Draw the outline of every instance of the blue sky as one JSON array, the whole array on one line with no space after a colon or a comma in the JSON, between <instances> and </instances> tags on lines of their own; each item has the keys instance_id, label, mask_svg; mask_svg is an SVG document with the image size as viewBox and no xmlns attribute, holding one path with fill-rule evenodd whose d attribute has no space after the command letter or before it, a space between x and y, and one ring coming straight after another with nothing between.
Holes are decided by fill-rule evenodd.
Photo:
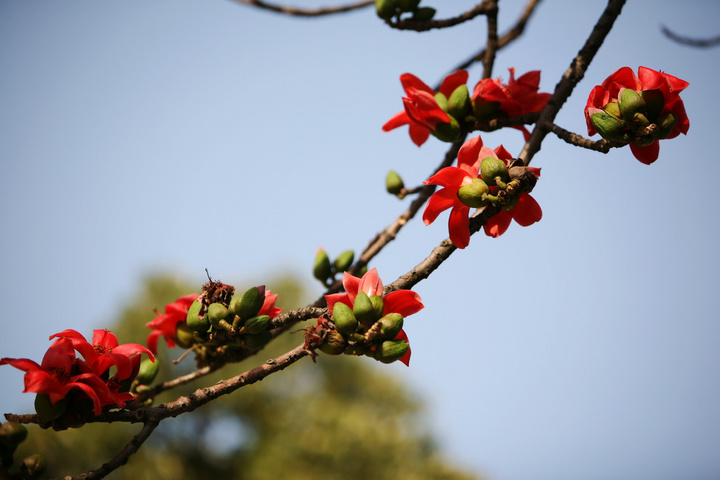
<instances>
[{"instance_id":1,"label":"blue sky","mask_svg":"<svg viewBox=\"0 0 720 480\"><path fill-rule=\"evenodd\" d=\"M425 180L448 146L432 139L419 150L403 130L383 133L379 127L402 107L399 75L409 71L432 85L478 49L485 31L482 21L424 34L389 30L370 10L320 19L298 19L260 11L225 0L32 1L2 0L0 4L0 185L3 246L0 255L0 299L5 307L4 333L0 338L0 356L42 358L50 335L69 327L87 334L108 324L116 309L131 299L143 275L161 268L203 283L206 269L223 281L262 283L286 268L309 280L314 250L322 244L332 255L349 248L360 250L407 205L384 193L384 177L389 168L399 171L409 186ZM405 322L413 349L412 367L385 365L429 401L429 421L439 433L442 447L460 464L498 480L716 478L720 473L720 323L717 312L718 218L717 95L720 49L690 49L669 42L659 31L662 23L685 35L716 37L720 7L713 1L693 1L692 8L668 1L637 0L630 3L556 123L585 135L583 108L590 89L620 67L641 65L667 72L691 82L683 96L691 124L688 136L661 142L660 159L650 167L638 163L626 148L603 155L582 150L549 136L533 163L544 171L533 195L543 207L543 221L526 229L515 225L499 240L477 235L417 289L427 308ZM507 79L507 68L542 70L541 89L551 92L602 10L602 2L544 1L523 38L500 53L493 74ZM413 267L447 236L446 215L430 226L411 222L374 262L386 284ZM6 366L0 370L2 412L30 411L33 395L22 395L22 373ZM482 135L490 148L501 143L515 155L522 147L522 135L514 131ZM517 17L522 2L501 2L500 28L503 32ZM436 1L440 16L451 16L473 6L475 1ZM470 69L470 87L481 77L479 68Z\"/></svg>"}]
</instances>

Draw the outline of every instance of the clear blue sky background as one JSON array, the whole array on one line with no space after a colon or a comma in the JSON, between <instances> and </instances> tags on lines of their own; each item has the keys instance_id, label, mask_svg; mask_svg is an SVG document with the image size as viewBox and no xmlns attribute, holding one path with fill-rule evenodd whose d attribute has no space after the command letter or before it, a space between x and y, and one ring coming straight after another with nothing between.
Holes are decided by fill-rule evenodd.
<instances>
[{"instance_id":1,"label":"clear blue sky background","mask_svg":"<svg viewBox=\"0 0 720 480\"><path fill-rule=\"evenodd\" d=\"M206 267L216 279L261 283L287 268L309 280L314 251L321 244L333 255L348 248L359 250L406 206L383 192L386 170L397 169L411 186L424 180L448 147L433 139L418 150L403 130L384 134L379 127L402 107L399 74L412 72L432 85L478 49L486 31L482 21L424 34L389 30L370 10L320 19L297 19L252 9L227 0L24 0L0 0L0 222L0 300L4 309L0 356L42 358L50 334L70 327L89 335L115 317L114 310L131 299L143 274L163 268L204 283ZM701 50L675 45L660 34L661 23L682 34L706 37L719 35L720 4L713 1L680 2L641 0L629 2L611 35L557 121L562 127L586 134L582 110L590 89L619 67L643 65L670 73L691 82L683 96L691 123L689 135L661 143L661 158L652 166L641 165L626 148L604 155L580 150L549 136L533 163L544 172L533 194L543 207L544 220L528 229L514 225L500 240L477 236L418 288L427 309L406 321L413 349L412 367L388 366L430 402L429 421L439 433L442 448L460 464L498 480L715 479L720 475L720 330L717 287L720 195L717 138L720 48ZM603 2L543 1L524 38L499 54L494 75L507 78L507 68L542 71L541 89L551 92L603 9ZM411 268L447 235L446 215L428 228L415 221L373 262L387 283ZM1 411L30 412L33 395L22 395L22 373L8 367L0 368ZM520 153L522 136L514 131L482 135L488 145ZM504 32L516 19L522 2L501 2L500 29ZM458 14L476 1L434 1L441 17ZM479 68L472 68L470 85L480 78Z\"/></svg>"}]
</instances>

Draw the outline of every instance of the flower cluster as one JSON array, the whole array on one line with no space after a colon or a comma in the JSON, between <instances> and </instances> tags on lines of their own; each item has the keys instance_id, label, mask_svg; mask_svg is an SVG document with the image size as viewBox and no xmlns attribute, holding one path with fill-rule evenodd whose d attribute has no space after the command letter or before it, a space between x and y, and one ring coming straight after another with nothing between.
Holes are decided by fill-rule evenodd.
<instances>
[{"instance_id":1,"label":"flower cluster","mask_svg":"<svg viewBox=\"0 0 720 480\"><path fill-rule=\"evenodd\" d=\"M547 93L539 93L540 71L529 72L516 79L514 69L510 68L510 81L505 85L501 79L484 79L476 84L471 98L467 85L468 73L462 69L451 74L444 79L437 93L415 76L408 73L401 75L400 79L407 96L403 100L405 110L392 117L383 127L383 131L389 131L404 125L409 125L409 133L413 142L419 146L427 140L431 133L441 140L450 142L456 139L462 127L493 119L516 116L540 111L544 107L551 95ZM527 140L529 133L524 126L518 125L513 127L521 130Z\"/></svg>"},{"instance_id":2,"label":"flower cluster","mask_svg":"<svg viewBox=\"0 0 720 480\"><path fill-rule=\"evenodd\" d=\"M493 150L483 145L482 138L478 136L467 141L460 149L458 155L458 165L444 168L423 183L437 185L444 187L432 195L423 214L423 220L426 225L432 224L441 212L451 208L449 220L449 234L453 244L459 248L466 248L470 240L469 221L470 208L482 208L491 204L499 204L503 209L483 226L487 236L498 237L506 231L513 219L522 226L528 226L542 219L542 210L534 198L527 193L517 190L519 180L510 178L507 166L512 157L502 145ZM540 173L540 169L522 167L524 171L529 170L536 178Z\"/></svg>"},{"instance_id":3,"label":"flower cluster","mask_svg":"<svg viewBox=\"0 0 720 480\"><path fill-rule=\"evenodd\" d=\"M623 67L612 74L600 85L594 87L589 96L585 110L586 121L589 135L598 133L605 139L624 145L629 143L634 156L643 164L650 164L657 160L659 153L659 140L673 138L681 134L688 134L689 122L683 102L679 95L690 83L676 77L641 66L636 76L631 68Z\"/></svg>"},{"instance_id":4,"label":"flower cluster","mask_svg":"<svg viewBox=\"0 0 720 480\"><path fill-rule=\"evenodd\" d=\"M337 355L344 353L354 355L366 355L384 363L389 363L399 360L408 366L411 353L406 333L402 330L405 317L414 314L424 308L419 295L409 290L397 290L384 295L382 282L375 267L359 278L346 272L343 277L344 293L324 295L333 324L324 318L319 318L317 327L309 327L308 334L315 335L322 330L320 350L331 355Z\"/></svg>"},{"instance_id":5,"label":"flower cluster","mask_svg":"<svg viewBox=\"0 0 720 480\"><path fill-rule=\"evenodd\" d=\"M147 339L147 347L155 354L157 354L157 345L160 335L164 338L169 348L175 347L178 343L181 347L187 348L192 345L191 339L192 335L185 323L187 312L191 304L198 298L199 294L188 294L165 306L164 315L156 311L157 317L145 325L152 330Z\"/></svg>"},{"instance_id":6,"label":"flower cluster","mask_svg":"<svg viewBox=\"0 0 720 480\"><path fill-rule=\"evenodd\" d=\"M95 415L99 415L106 406L122 408L134 398L130 392L130 385L139 372L141 355L145 353L154 362L153 353L142 345L132 343L120 345L115 335L107 330L95 330L90 343L76 330L67 329L50 337L55 340L45 354L41 364L25 358L0 358L0 365L9 364L27 373L24 378L25 392L38 393L35 405L38 413L45 422L56 418L71 407L78 410L92 409Z\"/></svg>"}]
</instances>

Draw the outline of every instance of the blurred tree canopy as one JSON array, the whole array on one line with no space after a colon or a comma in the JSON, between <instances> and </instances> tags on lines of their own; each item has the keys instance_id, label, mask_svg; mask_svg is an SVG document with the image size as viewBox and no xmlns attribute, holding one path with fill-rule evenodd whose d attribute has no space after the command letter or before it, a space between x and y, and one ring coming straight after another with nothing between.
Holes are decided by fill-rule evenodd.
<instances>
[{"instance_id":1,"label":"blurred tree canopy","mask_svg":"<svg viewBox=\"0 0 720 480\"><path fill-rule=\"evenodd\" d=\"M311 480L325 479L390 480L464 480L478 477L458 469L441 456L423 419L423 405L399 380L384 373L369 358L331 357L321 353L315 366L309 359L261 382L241 389L189 414L164 422L125 466L112 473L108 478L142 480L184 479ZM18 456L38 452L47 456L49 477L60 477L93 469L117 454L139 429L140 425L118 424L89 424L80 429L57 432L31 427L28 441L21 445ZM185 281L169 275L158 274L147 277L141 290L119 314L112 330L123 344L133 342L144 344L149 330L144 327L164 305L198 289ZM302 332L287 332L254 357L237 364L232 364L211 375L160 395L155 402L167 401L253 367L294 347L303 341ZM175 366L170 362L182 354L182 348L167 349L161 339L159 350L161 370L156 383L194 370L192 355ZM278 306L292 308L302 305L305 295L299 281L292 277L282 277L267 285L279 295ZM89 337L92 332L80 332Z\"/></svg>"}]
</instances>

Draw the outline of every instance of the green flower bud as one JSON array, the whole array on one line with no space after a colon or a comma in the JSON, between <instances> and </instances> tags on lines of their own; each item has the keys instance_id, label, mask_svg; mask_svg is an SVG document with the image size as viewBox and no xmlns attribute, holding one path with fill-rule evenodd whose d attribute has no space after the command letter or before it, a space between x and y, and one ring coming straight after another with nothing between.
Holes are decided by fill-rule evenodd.
<instances>
[{"instance_id":1,"label":"green flower bud","mask_svg":"<svg viewBox=\"0 0 720 480\"><path fill-rule=\"evenodd\" d=\"M404 321L402 315L395 313L389 313L383 317L378 321L380 325L380 332L377 338L384 340L390 340L395 338L402 328Z\"/></svg>"},{"instance_id":2,"label":"green flower bud","mask_svg":"<svg viewBox=\"0 0 720 480\"><path fill-rule=\"evenodd\" d=\"M376 12L378 16L383 19L387 20L393 17L396 13L397 3L396 5L396 0L375 0Z\"/></svg>"},{"instance_id":3,"label":"green flower bud","mask_svg":"<svg viewBox=\"0 0 720 480\"><path fill-rule=\"evenodd\" d=\"M487 157L482 160L480 168L482 180L489 186L496 186L496 177L500 177L503 182L509 180L507 167L504 161L500 159L492 157Z\"/></svg>"},{"instance_id":4,"label":"green flower bud","mask_svg":"<svg viewBox=\"0 0 720 480\"><path fill-rule=\"evenodd\" d=\"M24 478L31 480L39 478L44 472L46 470L47 464L44 456L38 453L36 453L25 458L20 466L20 470L23 477Z\"/></svg>"},{"instance_id":5,"label":"green flower bud","mask_svg":"<svg viewBox=\"0 0 720 480\"><path fill-rule=\"evenodd\" d=\"M441 123L437 125L435 131L431 133L437 138L442 141L447 142L454 142L458 137L460 133L460 128L459 124L455 118L451 115L449 115L452 122L446 123Z\"/></svg>"},{"instance_id":6,"label":"green flower bud","mask_svg":"<svg viewBox=\"0 0 720 480\"><path fill-rule=\"evenodd\" d=\"M458 191L457 196L463 204L473 208L477 208L485 206L489 203L484 197L489 193L489 188L483 180L479 178L474 178L470 184L461 186Z\"/></svg>"},{"instance_id":7,"label":"green flower bud","mask_svg":"<svg viewBox=\"0 0 720 480\"><path fill-rule=\"evenodd\" d=\"M193 331L203 333L208 331L210 327L210 322L206 315L200 317L199 314L202 307L202 302L198 299L192 303L187 312L186 321L187 326Z\"/></svg>"},{"instance_id":8,"label":"green flower bud","mask_svg":"<svg viewBox=\"0 0 720 480\"><path fill-rule=\"evenodd\" d=\"M472 113L472 106L467 85L460 85L453 91L448 100L447 105L447 110L449 114L456 118L463 119Z\"/></svg>"},{"instance_id":9,"label":"green flower bud","mask_svg":"<svg viewBox=\"0 0 720 480\"><path fill-rule=\"evenodd\" d=\"M435 99L438 104L438 105L442 110L447 112L447 106L448 100L446 96L442 93L441 92L437 92L434 96Z\"/></svg>"},{"instance_id":10,"label":"green flower bud","mask_svg":"<svg viewBox=\"0 0 720 480\"><path fill-rule=\"evenodd\" d=\"M363 291L359 291L356 296L353 308L353 312L356 319L364 328L369 328L378 318L376 315L374 307L368 295Z\"/></svg>"},{"instance_id":11,"label":"green flower bud","mask_svg":"<svg viewBox=\"0 0 720 480\"><path fill-rule=\"evenodd\" d=\"M316 252L313 269L313 276L318 280L324 283L330 278L331 274L331 266L329 258L325 250L321 248Z\"/></svg>"},{"instance_id":12,"label":"green flower bud","mask_svg":"<svg viewBox=\"0 0 720 480\"><path fill-rule=\"evenodd\" d=\"M7 422L0 426L0 445L14 451L17 446L27 438L27 428L22 424L15 422Z\"/></svg>"},{"instance_id":13,"label":"green flower bud","mask_svg":"<svg viewBox=\"0 0 720 480\"><path fill-rule=\"evenodd\" d=\"M604 138L611 141L626 143L628 142L626 135L626 123L612 115L605 113L599 112L591 115L590 119L597 132Z\"/></svg>"},{"instance_id":14,"label":"green flower bud","mask_svg":"<svg viewBox=\"0 0 720 480\"><path fill-rule=\"evenodd\" d=\"M621 116L620 110L617 102L610 102L605 106L603 110L610 115L611 115L619 119Z\"/></svg>"},{"instance_id":15,"label":"green flower bud","mask_svg":"<svg viewBox=\"0 0 720 480\"><path fill-rule=\"evenodd\" d=\"M652 119L660 115L665 104L663 93L658 89L653 89L651 90L646 90L641 92L641 96L646 105L648 117Z\"/></svg>"},{"instance_id":16,"label":"green flower bud","mask_svg":"<svg viewBox=\"0 0 720 480\"><path fill-rule=\"evenodd\" d=\"M226 320L229 314L227 307L226 307L220 303L212 303L209 307L206 315L211 325L217 328L221 320Z\"/></svg>"},{"instance_id":17,"label":"green flower bud","mask_svg":"<svg viewBox=\"0 0 720 480\"><path fill-rule=\"evenodd\" d=\"M270 323L271 319L268 315L260 315L251 318L246 321L244 325L245 332L246 332L252 335L257 335L267 330Z\"/></svg>"},{"instance_id":18,"label":"green flower bud","mask_svg":"<svg viewBox=\"0 0 720 480\"><path fill-rule=\"evenodd\" d=\"M34 406L37 413L40 418L41 422L49 422L61 416L65 411L68 404L68 398L66 397L59 401L54 405L52 405L48 394L37 394L35 398Z\"/></svg>"},{"instance_id":19,"label":"green flower bud","mask_svg":"<svg viewBox=\"0 0 720 480\"><path fill-rule=\"evenodd\" d=\"M656 138L661 139L667 138L667 136L671 133L677 122L677 117L673 113L667 112L659 117L657 120L657 124L659 128L657 133Z\"/></svg>"},{"instance_id":20,"label":"green flower bud","mask_svg":"<svg viewBox=\"0 0 720 480\"><path fill-rule=\"evenodd\" d=\"M265 289L264 285L259 287L253 287L249 289L239 298L237 296L232 299L229 310L232 315L236 315L244 319L248 319L257 315L261 309L265 299Z\"/></svg>"},{"instance_id":21,"label":"green flower bud","mask_svg":"<svg viewBox=\"0 0 720 480\"><path fill-rule=\"evenodd\" d=\"M352 266L354 259L354 250L346 250L336 257L333 263L334 267L337 272L343 272L347 270Z\"/></svg>"},{"instance_id":22,"label":"green flower bud","mask_svg":"<svg viewBox=\"0 0 720 480\"><path fill-rule=\"evenodd\" d=\"M375 349L374 358L379 361L386 364L391 363L403 357L409 348L409 344L404 340L385 340Z\"/></svg>"},{"instance_id":23,"label":"green flower bud","mask_svg":"<svg viewBox=\"0 0 720 480\"><path fill-rule=\"evenodd\" d=\"M190 348L195 342L193 333L191 329L183 322L178 322L176 329L176 334L175 343L182 348Z\"/></svg>"},{"instance_id":24,"label":"green flower bud","mask_svg":"<svg viewBox=\"0 0 720 480\"><path fill-rule=\"evenodd\" d=\"M147 385L153 382L159 370L159 362L157 357L154 362L149 358L144 358L141 362L139 370L135 380L138 384Z\"/></svg>"},{"instance_id":25,"label":"green flower bud","mask_svg":"<svg viewBox=\"0 0 720 480\"><path fill-rule=\"evenodd\" d=\"M396 4L400 9L401 11L406 12L412 12L417 9L417 8L421 0L396 0Z\"/></svg>"},{"instance_id":26,"label":"green flower bud","mask_svg":"<svg viewBox=\"0 0 720 480\"><path fill-rule=\"evenodd\" d=\"M355 332L358 326L358 322L355 317L351 308L342 302L336 302L333 308L332 318L338 332L346 335Z\"/></svg>"},{"instance_id":27,"label":"green flower bud","mask_svg":"<svg viewBox=\"0 0 720 480\"><path fill-rule=\"evenodd\" d=\"M399 196L404 188L404 183L402 179L397 172L392 170L387 173L386 179L386 188L387 192L394 195Z\"/></svg>"},{"instance_id":28,"label":"green flower bud","mask_svg":"<svg viewBox=\"0 0 720 480\"><path fill-rule=\"evenodd\" d=\"M474 114L478 121L482 122L490 120L499 117L499 111L498 111L500 103L498 102L489 102L482 100L478 98L473 103L473 110Z\"/></svg>"},{"instance_id":29,"label":"green flower bud","mask_svg":"<svg viewBox=\"0 0 720 480\"><path fill-rule=\"evenodd\" d=\"M629 122L632 121L636 113L644 113L646 110L646 105L641 96L637 91L625 87L622 91L618 100L618 105L622 118Z\"/></svg>"},{"instance_id":30,"label":"green flower bud","mask_svg":"<svg viewBox=\"0 0 720 480\"><path fill-rule=\"evenodd\" d=\"M432 20L436 12L435 8L427 7L420 7L413 12L412 20L420 22L424 22Z\"/></svg>"},{"instance_id":31,"label":"green flower bud","mask_svg":"<svg viewBox=\"0 0 720 480\"><path fill-rule=\"evenodd\" d=\"M642 127L647 127L650 123L650 122L644 114L640 113L636 113L633 118L633 123L634 125L638 125Z\"/></svg>"},{"instance_id":32,"label":"green flower bud","mask_svg":"<svg viewBox=\"0 0 720 480\"><path fill-rule=\"evenodd\" d=\"M268 329L258 334L254 335L249 334L244 336L244 343L245 347L251 350L255 350L263 347L272 339L272 335Z\"/></svg>"},{"instance_id":33,"label":"green flower bud","mask_svg":"<svg viewBox=\"0 0 720 480\"><path fill-rule=\"evenodd\" d=\"M382 295L373 295L369 297L373 306L375 318L379 318L382 317L384 309L384 303Z\"/></svg>"},{"instance_id":34,"label":"green flower bud","mask_svg":"<svg viewBox=\"0 0 720 480\"><path fill-rule=\"evenodd\" d=\"M328 331L322 344L318 348L323 352L329 355L338 355L342 354L345 350L347 344L345 340L341 334L335 331Z\"/></svg>"}]
</instances>

